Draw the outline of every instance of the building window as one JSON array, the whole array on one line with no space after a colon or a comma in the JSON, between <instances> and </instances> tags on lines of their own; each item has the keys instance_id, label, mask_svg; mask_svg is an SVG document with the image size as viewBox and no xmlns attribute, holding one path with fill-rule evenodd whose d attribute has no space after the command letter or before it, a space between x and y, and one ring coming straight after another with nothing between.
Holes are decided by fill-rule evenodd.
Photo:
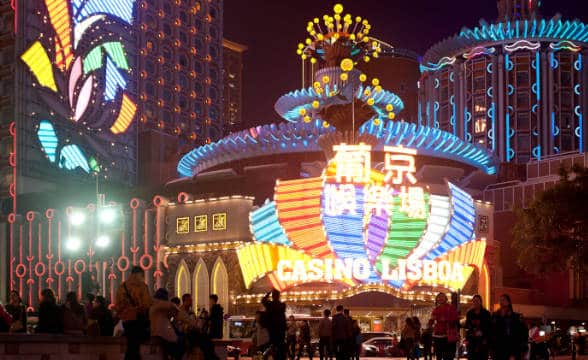
<instances>
[{"instance_id":1,"label":"building window","mask_svg":"<svg viewBox=\"0 0 588 360\"><path fill-rule=\"evenodd\" d=\"M528 108L529 106L529 96L528 92L518 92L517 95L517 107L522 108Z\"/></svg>"},{"instance_id":2,"label":"building window","mask_svg":"<svg viewBox=\"0 0 588 360\"><path fill-rule=\"evenodd\" d=\"M206 232L208 229L208 216L206 215L198 215L194 217L194 232Z\"/></svg>"},{"instance_id":3,"label":"building window","mask_svg":"<svg viewBox=\"0 0 588 360\"><path fill-rule=\"evenodd\" d=\"M528 71L518 71L516 74L516 85L519 86L529 86L529 75Z\"/></svg>"},{"instance_id":4,"label":"building window","mask_svg":"<svg viewBox=\"0 0 588 360\"><path fill-rule=\"evenodd\" d=\"M182 295L186 293L191 293L191 278L189 269L187 265L183 259L179 265L176 273L175 286L175 292L176 296L181 298Z\"/></svg>"},{"instance_id":5,"label":"building window","mask_svg":"<svg viewBox=\"0 0 588 360\"><path fill-rule=\"evenodd\" d=\"M219 231L226 230L227 226L227 214L225 213L217 213L212 215L212 227L213 231Z\"/></svg>"},{"instance_id":6,"label":"building window","mask_svg":"<svg viewBox=\"0 0 588 360\"><path fill-rule=\"evenodd\" d=\"M483 118L477 118L475 121L475 128L474 130L475 134L481 134L486 132L487 127L487 123L486 118L482 117Z\"/></svg>"},{"instance_id":7,"label":"building window","mask_svg":"<svg viewBox=\"0 0 588 360\"><path fill-rule=\"evenodd\" d=\"M516 118L516 128L519 130L525 131L526 130L530 130L530 121L529 114L525 112L520 112L522 113L517 113Z\"/></svg>"}]
</instances>

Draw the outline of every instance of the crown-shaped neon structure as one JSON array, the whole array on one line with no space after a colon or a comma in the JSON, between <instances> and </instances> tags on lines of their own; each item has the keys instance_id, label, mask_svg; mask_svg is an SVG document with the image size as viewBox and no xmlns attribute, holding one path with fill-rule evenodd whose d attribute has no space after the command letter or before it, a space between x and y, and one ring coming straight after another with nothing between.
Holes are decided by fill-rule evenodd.
<instances>
[{"instance_id":1,"label":"crown-shaped neon structure","mask_svg":"<svg viewBox=\"0 0 588 360\"><path fill-rule=\"evenodd\" d=\"M369 37L369 33L371 26L367 19L363 19L359 16L353 18L351 14L342 15L343 11L343 6L337 3L334 7L334 15L324 15L322 23L318 17L308 22L307 31L310 37L306 38L304 42L298 44L297 54L301 57L303 61L309 59L313 65L318 61L326 63L327 66L338 66L344 58L350 58L356 63L359 61L369 62L372 57L376 59L381 51L380 42Z\"/></svg>"}]
</instances>

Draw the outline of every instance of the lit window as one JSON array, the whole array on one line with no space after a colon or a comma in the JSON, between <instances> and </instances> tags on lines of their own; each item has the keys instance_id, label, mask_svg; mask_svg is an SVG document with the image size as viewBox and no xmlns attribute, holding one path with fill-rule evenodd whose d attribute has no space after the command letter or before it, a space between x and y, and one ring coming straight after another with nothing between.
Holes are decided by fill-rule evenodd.
<instances>
[{"instance_id":1,"label":"lit window","mask_svg":"<svg viewBox=\"0 0 588 360\"><path fill-rule=\"evenodd\" d=\"M487 123L485 118L477 118L475 122L475 134L478 134L485 133L485 132L487 128Z\"/></svg>"}]
</instances>

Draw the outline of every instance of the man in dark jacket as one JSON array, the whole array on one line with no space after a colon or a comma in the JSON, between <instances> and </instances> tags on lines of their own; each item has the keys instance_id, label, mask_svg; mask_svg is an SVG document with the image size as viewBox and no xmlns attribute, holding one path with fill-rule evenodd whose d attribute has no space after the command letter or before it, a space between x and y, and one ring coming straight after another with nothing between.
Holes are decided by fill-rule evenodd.
<instances>
[{"instance_id":1,"label":"man in dark jacket","mask_svg":"<svg viewBox=\"0 0 588 360\"><path fill-rule=\"evenodd\" d=\"M275 353L274 359L279 360L285 360L286 358L285 344L286 324L286 318L285 314L286 308L286 304L280 301L280 293L276 288L271 291L272 299L270 302L269 298L270 292L267 293L262 300L262 303L266 310L268 318L272 320L268 325L268 329L270 336L270 344L274 347Z\"/></svg>"},{"instance_id":2,"label":"man in dark jacket","mask_svg":"<svg viewBox=\"0 0 588 360\"><path fill-rule=\"evenodd\" d=\"M490 312L482 306L482 299L480 295L474 295L472 301L473 307L467 312L465 325L469 360L487 360L489 355L490 333L492 325L492 316Z\"/></svg>"},{"instance_id":3,"label":"man in dark jacket","mask_svg":"<svg viewBox=\"0 0 588 360\"><path fill-rule=\"evenodd\" d=\"M339 360L346 360L350 357L348 351L349 347L347 343L351 335L349 327L349 323L347 317L343 314L343 305L338 305L336 308L336 314L332 318L332 338L335 351L336 359Z\"/></svg>"},{"instance_id":4,"label":"man in dark jacket","mask_svg":"<svg viewBox=\"0 0 588 360\"><path fill-rule=\"evenodd\" d=\"M209 296L211 302L210 313L210 337L213 339L223 339L223 316L224 312L222 306L218 302L218 297L215 293Z\"/></svg>"}]
</instances>

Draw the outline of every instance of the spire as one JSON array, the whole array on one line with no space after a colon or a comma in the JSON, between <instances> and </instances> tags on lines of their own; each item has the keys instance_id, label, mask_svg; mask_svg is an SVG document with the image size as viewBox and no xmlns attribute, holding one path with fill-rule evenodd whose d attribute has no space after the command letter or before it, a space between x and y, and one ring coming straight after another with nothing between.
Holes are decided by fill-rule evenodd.
<instances>
[{"instance_id":1,"label":"spire","mask_svg":"<svg viewBox=\"0 0 588 360\"><path fill-rule=\"evenodd\" d=\"M531 18L539 14L540 0L497 0L497 4L499 19L501 20L505 19L514 20L526 19Z\"/></svg>"}]
</instances>

